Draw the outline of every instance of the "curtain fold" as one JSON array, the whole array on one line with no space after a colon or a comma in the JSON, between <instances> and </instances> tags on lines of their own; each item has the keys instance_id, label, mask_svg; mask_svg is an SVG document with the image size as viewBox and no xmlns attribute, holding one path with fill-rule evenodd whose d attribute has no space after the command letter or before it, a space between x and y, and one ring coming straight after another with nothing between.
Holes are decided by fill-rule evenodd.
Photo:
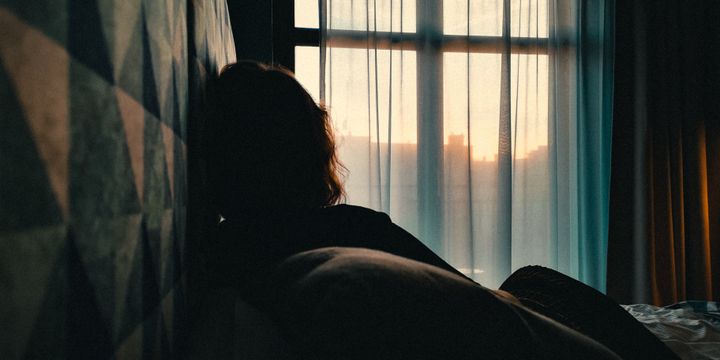
<instances>
[{"instance_id":1,"label":"curtain fold","mask_svg":"<svg viewBox=\"0 0 720 360\"><path fill-rule=\"evenodd\" d=\"M578 231L579 248L578 253L578 276L586 282L601 290L605 291L609 207L610 165L612 110L612 97L613 55L614 3L607 1L589 1L579 4L579 18L581 24L578 28L579 42L578 50L577 113L578 169L577 173L579 202Z\"/></svg>"},{"instance_id":2,"label":"curtain fold","mask_svg":"<svg viewBox=\"0 0 720 360\"><path fill-rule=\"evenodd\" d=\"M612 82L612 1L509 0L320 0L321 27L320 68L322 99L331 112L339 139L340 157L350 171L347 178L348 202L388 212L394 221L410 231L461 271L489 287L496 287L515 269L528 264L539 264L558 269L604 291L605 280Z\"/></svg>"},{"instance_id":3,"label":"curtain fold","mask_svg":"<svg viewBox=\"0 0 720 360\"><path fill-rule=\"evenodd\" d=\"M689 3L675 0L639 1L619 7L616 39L618 47L615 80L618 85L615 99L613 139L613 167L608 268L608 294L622 302L639 302L665 305L684 300L717 300L720 293L720 172L720 88L720 70L717 65L720 58L720 34L717 30L716 20L720 14L720 3L707 1Z\"/></svg>"}]
</instances>

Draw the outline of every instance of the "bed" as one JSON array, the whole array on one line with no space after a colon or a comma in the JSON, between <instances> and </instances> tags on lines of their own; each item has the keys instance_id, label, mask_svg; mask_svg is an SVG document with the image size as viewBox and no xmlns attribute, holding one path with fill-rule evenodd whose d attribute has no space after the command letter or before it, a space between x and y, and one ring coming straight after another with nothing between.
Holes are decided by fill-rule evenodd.
<instances>
[{"instance_id":1,"label":"bed","mask_svg":"<svg viewBox=\"0 0 720 360\"><path fill-rule=\"evenodd\" d=\"M224 289L213 293L209 293L204 304L196 312L198 321L191 332L189 358L280 359L292 359L296 358L280 335L278 330L269 318L243 300L241 295L236 289ZM716 302L687 301L669 306L659 307L643 304L623 305L623 308L663 342L682 359L720 359L720 313ZM311 307L323 312L334 304L346 305L353 302L337 301L338 297L329 297L325 300L325 293L320 298L309 301ZM483 328L476 329L477 320L462 326L473 338L482 337ZM347 331L346 327L354 321L338 321L337 331ZM351 295L357 293L358 287L339 286L341 295L351 289L356 289ZM542 344L562 344L561 340L552 336ZM298 336L305 342L315 338L304 332ZM491 322L483 322L485 330L496 329ZM351 278L343 277L344 281L332 283L346 285ZM290 301L291 304L303 303L302 297ZM373 294L375 290L367 291L360 289L361 295ZM419 275L423 278L429 273L420 271ZM322 342L322 344L333 344L333 342ZM339 314L347 313L342 311L335 311ZM325 324L318 327L325 330ZM465 296L456 297L452 299L461 299ZM438 345L449 344L441 341ZM383 325L375 330L384 329ZM549 354L558 354L554 350ZM293 284L298 282L289 279ZM472 342L461 342L467 344Z\"/></svg>"},{"instance_id":2,"label":"bed","mask_svg":"<svg viewBox=\"0 0 720 360\"><path fill-rule=\"evenodd\" d=\"M703 360L708 359L720 359L720 314L719 303L706 301L686 301L663 307L644 304L620 305L626 310L662 341L679 356L683 359Z\"/></svg>"}]
</instances>

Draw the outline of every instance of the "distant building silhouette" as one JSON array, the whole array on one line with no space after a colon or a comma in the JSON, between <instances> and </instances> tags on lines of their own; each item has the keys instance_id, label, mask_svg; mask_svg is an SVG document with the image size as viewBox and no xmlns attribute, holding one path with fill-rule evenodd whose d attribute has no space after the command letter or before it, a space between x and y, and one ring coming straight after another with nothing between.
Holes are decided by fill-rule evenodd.
<instances>
[{"instance_id":1,"label":"distant building silhouette","mask_svg":"<svg viewBox=\"0 0 720 360\"><path fill-rule=\"evenodd\" d=\"M480 159L473 158L468 163L468 155L472 153L465 141L465 135L448 135L448 140L444 147L443 191L444 257L457 267L470 270L475 267L475 279L482 279L482 264L472 264L472 260L492 256L492 245L496 238L497 180L497 154L491 160L484 157ZM342 136L339 141L340 158L349 170L346 185L349 203L361 205L388 212L394 221L412 233L417 234L418 225L417 170L417 143L395 143L389 148L387 143L378 144L363 136ZM552 260L533 258L534 254L523 254L530 248L537 248L539 242L549 242L550 196L547 146L542 146L516 159L513 164L513 190L512 194L513 210L513 257L528 258L537 263L545 263ZM388 177L388 149L391 159ZM472 209L469 201L472 192ZM471 179L472 187L468 186Z\"/></svg>"}]
</instances>

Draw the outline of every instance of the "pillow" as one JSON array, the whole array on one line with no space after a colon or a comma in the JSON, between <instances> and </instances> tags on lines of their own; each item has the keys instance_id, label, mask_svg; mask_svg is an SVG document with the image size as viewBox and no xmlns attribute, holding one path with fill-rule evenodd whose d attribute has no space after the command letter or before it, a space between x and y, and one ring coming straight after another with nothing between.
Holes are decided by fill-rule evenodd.
<instances>
[{"instance_id":1,"label":"pillow","mask_svg":"<svg viewBox=\"0 0 720 360\"><path fill-rule=\"evenodd\" d=\"M574 359L580 352L585 359L615 359L614 355L597 343L548 319L501 299L491 291L466 279L436 267L379 251L357 248L323 248L294 255L282 263L273 277L276 291L271 315L285 338L302 358L319 359L477 359L481 358L512 359Z\"/></svg>"}]
</instances>

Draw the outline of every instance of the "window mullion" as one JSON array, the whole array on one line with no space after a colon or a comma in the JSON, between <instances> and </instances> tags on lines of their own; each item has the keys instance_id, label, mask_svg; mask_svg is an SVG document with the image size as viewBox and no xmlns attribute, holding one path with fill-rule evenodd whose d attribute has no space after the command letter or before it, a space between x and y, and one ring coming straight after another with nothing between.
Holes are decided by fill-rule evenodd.
<instances>
[{"instance_id":1,"label":"window mullion","mask_svg":"<svg viewBox=\"0 0 720 360\"><path fill-rule=\"evenodd\" d=\"M283 65L292 71L295 67L295 46L293 37L294 23L294 0L272 0L272 39L273 43L272 62L277 65Z\"/></svg>"},{"instance_id":2,"label":"window mullion","mask_svg":"<svg viewBox=\"0 0 720 360\"><path fill-rule=\"evenodd\" d=\"M511 36L511 0L503 0L503 28L502 32L503 42L501 64L500 107L498 150L497 170L498 174L497 191L497 238L499 246L496 251L494 269L499 278L509 276L511 272L512 240L512 167L513 160L512 147L512 125L513 115L511 109L512 90L511 83L512 76L511 71L511 48L514 40Z\"/></svg>"},{"instance_id":3,"label":"window mullion","mask_svg":"<svg viewBox=\"0 0 720 360\"><path fill-rule=\"evenodd\" d=\"M320 37L321 37L319 29L301 28L294 28L292 37L295 46L320 46Z\"/></svg>"},{"instance_id":4,"label":"window mullion","mask_svg":"<svg viewBox=\"0 0 720 360\"><path fill-rule=\"evenodd\" d=\"M444 35L440 46L441 52L500 53L504 46L504 38L500 36L466 36ZM404 50L417 50L417 43L423 39L415 33L403 33L377 32L374 36L377 40L377 49L388 50L394 47L402 46ZM348 48L365 49L367 45L367 34L361 31L347 30L333 30L332 38L328 39L327 46L335 48ZM510 47L510 53L517 54L548 55L548 38L513 37ZM319 42L317 29L301 29L295 29L296 45L305 46L317 46Z\"/></svg>"},{"instance_id":5,"label":"window mullion","mask_svg":"<svg viewBox=\"0 0 720 360\"><path fill-rule=\"evenodd\" d=\"M443 195L443 97L443 57L442 53L443 27L443 0L418 0L416 5L417 13L417 87L418 104L417 119L418 139L417 170L419 235L434 252L443 254L442 238L444 233L442 203Z\"/></svg>"}]
</instances>

